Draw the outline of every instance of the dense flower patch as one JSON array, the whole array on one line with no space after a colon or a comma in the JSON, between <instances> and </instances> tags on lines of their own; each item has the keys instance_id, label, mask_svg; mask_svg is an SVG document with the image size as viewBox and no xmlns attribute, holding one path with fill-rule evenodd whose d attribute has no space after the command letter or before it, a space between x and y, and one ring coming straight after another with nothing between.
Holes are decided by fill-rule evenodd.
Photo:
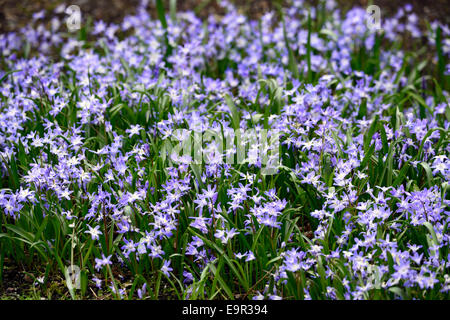
<instances>
[{"instance_id":1,"label":"dense flower patch","mask_svg":"<svg viewBox=\"0 0 450 320\"><path fill-rule=\"evenodd\" d=\"M191 12L164 14L158 0L159 19L154 19L142 8L118 25L95 21L75 33L68 33L62 21L64 7L35 14L33 23L19 32L0 35L0 140L2 176L0 193L2 266L5 256L31 267L42 264L48 267L39 282L45 288L50 272L66 273L68 266L77 266L78 287L68 289L73 298L86 296L88 285L96 284L96 292L123 298L159 298L166 295L179 299L218 298L293 299L444 299L450 290L448 182L450 178L449 141L449 81L450 29L434 21L423 31L408 5L394 17L383 17L382 30L369 30L365 8L355 8L343 14L331 0L309 8L303 1L295 0L280 12L268 12L258 21L251 21L223 0L227 15L200 20ZM188 141L193 150L175 153L176 142ZM40 20L50 16L48 24Z\"/></svg>"}]
</instances>

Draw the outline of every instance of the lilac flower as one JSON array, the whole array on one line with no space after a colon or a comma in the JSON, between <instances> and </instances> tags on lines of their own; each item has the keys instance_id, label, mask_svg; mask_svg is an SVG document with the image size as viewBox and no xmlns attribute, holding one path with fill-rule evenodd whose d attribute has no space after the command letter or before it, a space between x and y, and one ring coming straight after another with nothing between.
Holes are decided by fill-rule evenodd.
<instances>
[{"instance_id":1,"label":"lilac flower","mask_svg":"<svg viewBox=\"0 0 450 320\"><path fill-rule=\"evenodd\" d=\"M92 279L95 283L96 287L100 289L102 285L101 286L102 280L98 278L95 276L93 277L92 278Z\"/></svg>"},{"instance_id":2,"label":"lilac flower","mask_svg":"<svg viewBox=\"0 0 450 320\"><path fill-rule=\"evenodd\" d=\"M95 266L96 270L98 270L104 266L107 265L111 265L112 263L110 259L111 259L112 255L109 255L107 258L102 252L102 257L101 259L97 258L95 258L96 265Z\"/></svg>"},{"instance_id":3,"label":"lilac flower","mask_svg":"<svg viewBox=\"0 0 450 320\"><path fill-rule=\"evenodd\" d=\"M129 138L130 138L134 135L138 135L139 133L143 128L139 125L131 125L130 129L125 130L126 133L129 133Z\"/></svg>"},{"instance_id":4,"label":"lilac flower","mask_svg":"<svg viewBox=\"0 0 450 320\"><path fill-rule=\"evenodd\" d=\"M143 283L145 284L141 287L143 288L138 288L137 292L139 299L143 299L143 298L146 293L146 291L147 283Z\"/></svg>"}]
</instances>

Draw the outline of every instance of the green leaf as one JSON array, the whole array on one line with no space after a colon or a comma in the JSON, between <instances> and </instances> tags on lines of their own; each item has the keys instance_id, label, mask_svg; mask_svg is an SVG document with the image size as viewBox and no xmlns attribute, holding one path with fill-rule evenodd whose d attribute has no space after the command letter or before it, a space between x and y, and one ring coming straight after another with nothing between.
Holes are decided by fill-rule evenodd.
<instances>
[{"instance_id":1,"label":"green leaf","mask_svg":"<svg viewBox=\"0 0 450 320\"><path fill-rule=\"evenodd\" d=\"M1 79L0 77L0 84L6 79L7 79L8 76L16 72L22 71L19 69L17 70L12 70L5 73L2 77Z\"/></svg>"},{"instance_id":2,"label":"green leaf","mask_svg":"<svg viewBox=\"0 0 450 320\"><path fill-rule=\"evenodd\" d=\"M226 283L220 274L220 270L221 266L223 263L221 258L219 258L219 267L217 268L212 264L210 264L210 268L213 274L214 274L215 280L217 279L221 286L227 294L229 299L233 300L234 298L233 294L231 290Z\"/></svg>"},{"instance_id":3,"label":"green leaf","mask_svg":"<svg viewBox=\"0 0 450 320\"><path fill-rule=\"evenodd\" d=\"M411 159L410 159L403 165L400 171L395 179L393 183L393 186L396 187L402 183L406 176L406 174L410 166Z\"/></svg>"},{"instance_id":4,"label":"green leaf","mask_svg":"<svg viewBox=\"0 0 450 320\"><path fill-rule=\"evenodd\" d=\"M9 230L15 233L21 237L21 238L26 240L30 242L30 243L34 242L34 238L35 238L34 234L23 229L15 225L8 224L4 226Z\"/></svg>"},{"instance_id":5,"label":"green leaf","mask_svg":"<svg viewBox=\"0 0 450 320\"><path fill-rule=\"evenodd\" d=\"M80 273L80 284L81 294L84 296L86 294L88 286L88 278L86 270L81 270Z\"/></svg>"},{"instance_id":6,"label":"green leaf","mask_svg":"<svg viewBox=\"0 0 450 320\"><path fill-rule=\"evenodd\" d=\"M283 34L285 45L288 51L288 65L289 69L295 78L298 79L299 77L298 64L296 61L293 50L291 49L287 35L286 28L283 16L282 15L283 30Z\"/></svg>"},{"instance_id":7,"label":"green leaf","mask_svg":"<svg viewBox=\"0 0 450 320\"><path fill-rule=\"evenodd\" d=\"M158 17L161 23L163 28L166 29L167 29L167 21L166 21L164 5L162 0L156 0L156 6Z\"/></svg>"},{"instance_id":8,"label":"green leaf","mask_svg":"<svg viewBox=\"0 0 450 320\"><path fill-rule=\"evenodd\" d=\"M429 230L431 236L433 240L433 244L437 246L439 245L439 241L438 240L434 229L432 225L427 221L422 224Z\"/></svg>"},{"instance_id":9,"label":"green leaf","mask_svg":"<svg viewBox=\"0 0 450 320\"><path fill-rule=\"evenodd\" d=\"M176 19L176 7L177 1L175 0L170 0L170 12L171 20L174 22Z\"/></svg>"},{"instance_id":10,"label":"green leaf","mask_svg":"<svg viewBox=\"0 0 450 320\"><path fill-rule=\"evenodd\" d=\"M378 123L379 119L379 115L376 115L369 128L364 138L364 152L365 150L366 154L372 140L372 138L376 130Z\"/></svg>"}]
</instances>

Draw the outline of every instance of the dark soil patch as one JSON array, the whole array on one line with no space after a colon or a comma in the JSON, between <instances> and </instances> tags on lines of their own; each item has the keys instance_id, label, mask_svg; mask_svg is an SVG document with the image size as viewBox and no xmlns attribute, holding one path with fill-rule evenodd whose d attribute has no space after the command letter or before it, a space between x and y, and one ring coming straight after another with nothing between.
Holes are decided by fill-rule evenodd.
<instances>
[{"instance_id":1,"label":"dark soil patch","mask_svg":"<svg viewBox=\"0 0 450 320\"><path fill-rule=\"evenodd\" d=\"M70 299L70 296L66 286L65 279L57 273L49 273L48 279L45 286L40 284L37 279L45 273L45 266L41 263L34 264L34 266L40 266L35 268L29 268L21 264L16 263L5 257L5 262L3 270L3 280L0 284L0 300L25 299L38 299L40 296L42 300L47 298L54 299ZM90 296L94 297L91 293Z\"/></svg>"}]
</instances>

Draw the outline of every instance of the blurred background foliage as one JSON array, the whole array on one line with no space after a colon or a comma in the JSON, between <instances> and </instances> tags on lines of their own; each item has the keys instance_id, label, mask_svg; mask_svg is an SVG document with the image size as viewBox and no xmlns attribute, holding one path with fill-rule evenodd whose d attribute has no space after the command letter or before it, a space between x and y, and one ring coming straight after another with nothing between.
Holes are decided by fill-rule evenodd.
<instances>
[{"instance_id":1,"label":"blurred background foliage","mask_svg":"<svg viewBox=\"0 0 450 320\"><path fill-rule=\"evenodd\" d=\"M67 5L75 4L80 7L84 18L89 16L96 20L100 19L109 22L119 23L125 15L133 14L140 0L71 0L67 1L59 0L0 0L0 33L16 30L25 25L32 19L32 14L44 9L50 10L63 3ZM426 19L430 21L438 20L449 25L450 19L450 8L448 0L370 0L337 0L340 10L344 11L356 5L366 7L371 4L378 5L381 9L382 15L392 15L396 13L399 7L409 4L413 5L414 11L422 20ZM177 0L177 9L181 11L192 10L201 17L205 17L211 14L221 15L223 11L217 4L217 0ZM276 3L286 2L283 0L232 0L242 12L250 17L257 18L266 12L275 9ZM148 5L149 11L154 13L156 18L155 1L149 0ZM313 4L319 1L317 0L307 0L305 1Z\"/></svg>"}]
</instances>

